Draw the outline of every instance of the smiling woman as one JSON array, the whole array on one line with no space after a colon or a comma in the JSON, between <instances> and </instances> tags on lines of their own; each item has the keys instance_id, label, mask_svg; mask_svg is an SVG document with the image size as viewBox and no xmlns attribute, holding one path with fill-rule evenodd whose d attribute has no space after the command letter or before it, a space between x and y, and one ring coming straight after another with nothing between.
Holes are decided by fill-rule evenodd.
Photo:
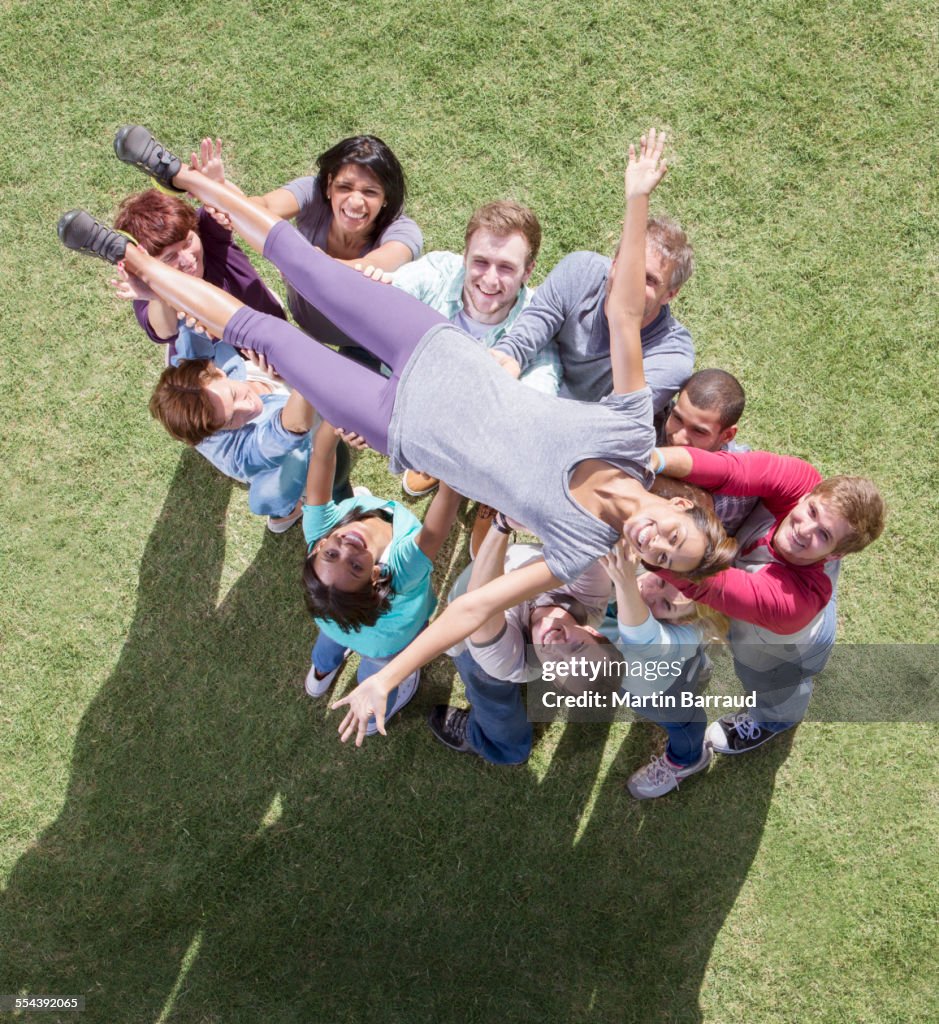
<instances>
[{"instance_id":1,"label":"smiling woman","mask_svg":"<svg viewBox=\"0 0 939 1024\"><path fill-rule=\"evenodd\" d=\"M418 225L403 213L407 186L401 164L389 146L376 136L361 135L343 139L317 157L317 174L298 178L267 194L255 197L253 201L278 217L292 220L302 236L336 260L353 265L368 255L370 265L391 272L420 255L424 239ZM377 369L381 363L338 328L288 282L288 305L295 320L307 333L321 341L347 350L346 354Z\"/></svg>"}]
</instances>

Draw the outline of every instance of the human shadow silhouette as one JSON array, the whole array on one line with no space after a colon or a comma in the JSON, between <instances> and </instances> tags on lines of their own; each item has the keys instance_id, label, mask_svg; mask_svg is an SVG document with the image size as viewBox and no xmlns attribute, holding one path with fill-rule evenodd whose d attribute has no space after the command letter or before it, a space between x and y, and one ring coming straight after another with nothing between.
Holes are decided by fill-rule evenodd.
<instances>
[{"instance_id":1,"label":"human shadow silhouette","mask_svg":"<svg viewBox=\"0 0 939 1024\"><path fill-rule=\"evenodd\" d=\"M297 603L298 545L267 535L257 556L220 605L216 605L224 558L226 509L233 486L192 451L182 457L142 559L135 615L119 660L87 710L77 732L66 799L57 819L16 864L0 902L0 927L9 952L0 969L0 991L86 994L85 1020L128 1021L156 1020L177 978L182 957L201 926L205 906L236 867L271 802L278 769L306 726L293 691L277 684L297 667L282 636L307 628ZM263 735L254 725L264 719ZM280 623L265 618L282 614Z\"/></svg>"},{"instance_id":2,"label":"human shadow silhouette","mask_svg":"<svg viewBox=\"0 0 939 1024\"><path fill-rule=\"evenodd\" d=\"M718 763L707 778L656 804L638 804L624 791L624 779L650 755L654 732L645 724L632 726L581 830L581 818L601 764L610 726L566 726L543 780L526 767L497 768L436 746L419 717L410 712L387 739L369 743L360 751L341 749L315 777L300 772L282 795L284 816L257 840L253 870L211 926L170 1021L199 1022L208 1007L223 1005L225 1021L395 1022L700 1021L699 992L715 939L745 880L762 835L776 770L788 752L788 736L744 766ZM274 972L244 970L256 962L278 965ZM394 772L389 788L376 784L376 773ZM422 711L440 699L441 694L421 694ZM329 722L324 741L337 742ZM505 807L515 826L506 828Z\"/></svg>"},{"instance_id":3,"label":"human shadow silhouette","mask_svg":"<svg viewBox=\"0 0 939 1024\"><path fill-rule=\"evenodd\" d=\"M497 768L437 746L423 723L426 710L449 694L448 674L436 671L388 733L356 750L338 744L337 715L301 693L310 627L297 592L300 537L266 538L250 566L218 604L230 486L189 452L182 459L142 560L137 609L120 660L81 721L66 800L58 818L18 863L0 902L0 927L12 952L0 969L0 990L86 994L88 1021L242 1022L599 1021L699 1021L698 995L715 937L733 904L759 844L775 772L787 749L784 737L743 765L721 765L659 803L636 804L621 783L649 754L649 728L632 726L583 828L582 818L600 769L609 726L567 726L542 779L530 768Z\"/></svg>"}]
</instances>

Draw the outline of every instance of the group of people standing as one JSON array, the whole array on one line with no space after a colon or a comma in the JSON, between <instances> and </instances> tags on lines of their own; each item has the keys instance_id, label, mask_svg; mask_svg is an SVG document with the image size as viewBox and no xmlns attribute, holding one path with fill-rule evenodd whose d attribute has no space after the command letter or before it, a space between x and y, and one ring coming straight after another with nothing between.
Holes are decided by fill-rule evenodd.
<instances>
[{"instance_id":1,"label":"group of people standing","mask_svg":"<svg viewBox=\"0 0 939 1024\"><path fill-rule=\"evenodd\" d=\"M111 229L77 209L58 223L63 244L117 265L116 292L133 301L139 324L168 354L149 408L173 437L194 446L225 474L248 484L250 508L279 533L301 518L308 549L302 573L304 595L318 629L306 690L314 698L326 694L351 652L359 653L358 687L332 706L347 708L339 734L360 744L414 697L422 664L449 649L465 686L470 708L437 706L429 727L445 746L500 764L522 764L531 752L532 731L518 685L540 674L539 658L610 657L680 657L681 670L658 686L669 694L697 693L708 679L707 644L728 641L739 678L756 705L708 724L699 706L649 713L668 733L666 750L630 777L629 789L637 798L659 797L708 765L714 752L743 754L800 722L833 642L839 558L877 539L885 509L874 483L860 477L823 478L803 460L748 450L736 437L745 397L738 380L721 369L694 371L694 343L669 306L694 269L691 245L673 219L648 215L649 197L666 172L663 136L652 129L628 154L623 231L614 259L581 251L563 258L535 291L528 287L542 238L534 212L513 201L489 202L475 211L466 228L463 253L421 253L423 236L404 212L404 174L391 149L373 135L345 139L317 158L317 174L250 198L225 177L220 144L206 139L186 164L140 126L127 126L114 138L117 157L149 174L159 186L125 200ZM480 503L471 548L474 558L438 616L430 573L465 496ZM387 454L408 495L434 494L422 524L405 504L350 488L348 444ZM285 279L292 322L233 239L233 232L275 265ZM539 546L510 543L518 529L537 537Z\"/></svg>"}]
</instances>

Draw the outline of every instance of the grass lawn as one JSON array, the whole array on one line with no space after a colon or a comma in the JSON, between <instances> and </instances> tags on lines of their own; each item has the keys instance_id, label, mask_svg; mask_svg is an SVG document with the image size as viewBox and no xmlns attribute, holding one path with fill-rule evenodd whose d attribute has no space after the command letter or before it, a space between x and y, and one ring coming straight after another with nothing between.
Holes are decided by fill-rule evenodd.
<instances>
[{"instance_id":1,"label":"grass lawn","mask_svg":"<svg viewBox=\"0 0 939 1024\"><path fill-rule=\"evenodd\" d=\"M299 596L300 531L274 538L248 510L244 491L165 435L146 413L161 357L107 288L108 267L64 252L54 233L59 214L77 205L106 218L144 179L114 159L110 140L121 123L143 122L181 151L207 133L225 138L230 176L254 194L308 172L317 154L349 133L373 131L393 146L410 176L409 212L424 229L426 249L461 249L464 221L478 202L511 195L536 209L546 233L536 281L572 249L611 250L621 216L624 145L650 123L669 126L677 158L653 205L683 222L696 245L697 271L674 307L697 341L699 366L722 365L742 378L749 400L740 436L752 445L809 458L824 472L864 473L879 481L891 508L884 538L843 566L838 637L850 643L935 643L937 636L936 303L937 3L863 0L675 3L365 2L325 3L5 0L0 35L5 84L0 108L0 310L7 417L2 439L4 529L0 554L0 993L84 994L87 1021L167 1024L549 1022L894 1024L939 1019L935 982L936 773L931 723L809 723L741 763L728 758L660 803L634 803L622 783L660 742L650 725L541 727L530 764L501 770L437 746L423 722L429 707L464 694L445 658L426 669L420 693L383 740L346 750L335 739L339 716L302 693L312 632ZM362 456L355 480L399 498L381 458ZM466 522L437 572L443 589L466 560Z\"/></svg>"}]
</instances>

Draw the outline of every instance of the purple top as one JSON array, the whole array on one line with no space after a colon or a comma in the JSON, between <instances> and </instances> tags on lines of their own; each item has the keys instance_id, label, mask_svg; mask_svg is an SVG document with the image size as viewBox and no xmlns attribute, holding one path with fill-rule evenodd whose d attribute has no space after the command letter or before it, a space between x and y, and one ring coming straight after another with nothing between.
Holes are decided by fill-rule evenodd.
<instances>
[{"instance_id":1,"label":"purple top","mask_svg":"<svg viewBox=\"0 0 939 1024\"><path fill-rule=\"evenodd\" d=\"M204 280L220 288L254 309L286 319L286 314L281 304L263 282L246 255L234 241L231 232L221 227L203 208L199 208L197 232L202 242L204 253ZM151 340L159 344L173 343L178 337L178 333L168 338L161 338L157 336L148 322L147 313L148 301L135 299L133 306L138 321Z\"/></svg>"}]
</instances>

